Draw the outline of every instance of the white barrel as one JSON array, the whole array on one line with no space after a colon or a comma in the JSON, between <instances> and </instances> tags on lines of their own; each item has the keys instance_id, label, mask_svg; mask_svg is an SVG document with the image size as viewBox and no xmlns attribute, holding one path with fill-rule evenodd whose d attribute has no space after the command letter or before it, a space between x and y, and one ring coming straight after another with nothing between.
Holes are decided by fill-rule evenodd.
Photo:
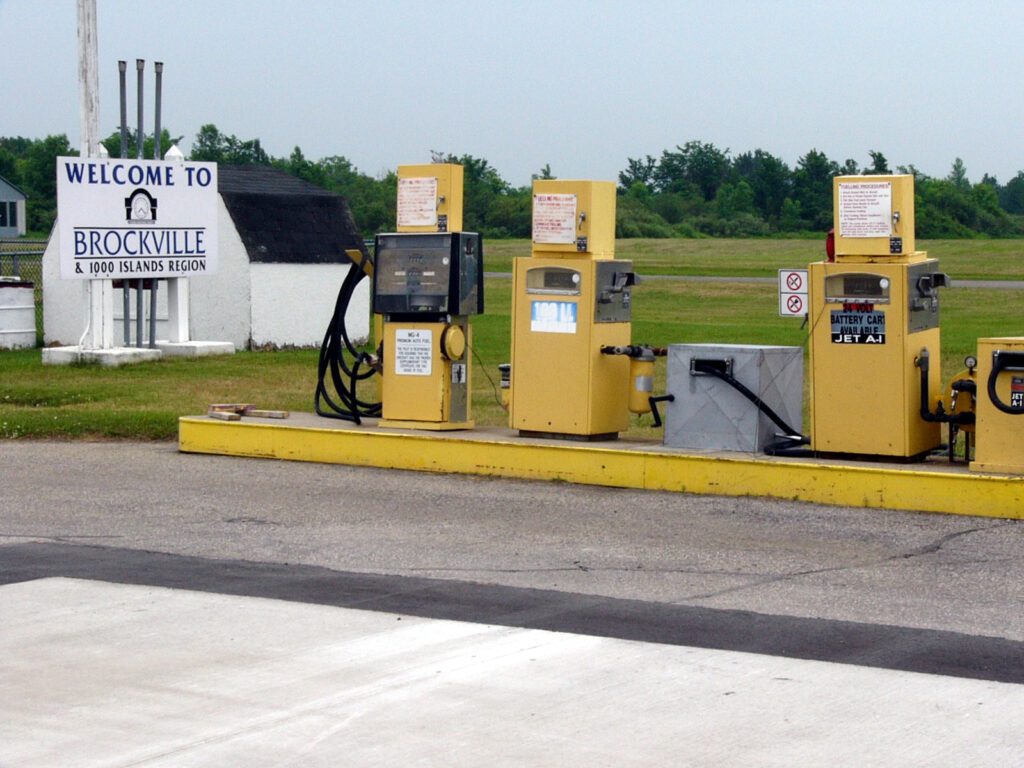
<instances>
[{"instance_id":1,"label":"white barrel","mask_svg":"<svg viewBox=\"0 0 1024 768\"><path fill-rule=\"evenodd\" d=\"M35 347L36 341L35 305L34 298L34 283L8 278L0 278L0 348L9 349Z\"/></svg>"}]
</instances>

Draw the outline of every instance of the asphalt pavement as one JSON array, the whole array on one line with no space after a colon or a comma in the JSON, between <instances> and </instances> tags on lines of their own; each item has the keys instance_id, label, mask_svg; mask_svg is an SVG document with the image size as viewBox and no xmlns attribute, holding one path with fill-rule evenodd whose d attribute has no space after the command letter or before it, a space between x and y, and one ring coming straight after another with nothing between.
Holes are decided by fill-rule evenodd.
<instances>
[{"instance_id":1,"label":"asphalt pavement","mask_svg":"<svg viewBox=\"0 0 1024 768\"><path fill-rule=\"evenodd\" d=\"M173 444L18 442L0 445L0 765L445 765L1011 765L1024 751L1015 713L1024 712L1024 526L1014 521L836 507L753 498L716 497L183 454Z\"/></svg>"}]
</instances>

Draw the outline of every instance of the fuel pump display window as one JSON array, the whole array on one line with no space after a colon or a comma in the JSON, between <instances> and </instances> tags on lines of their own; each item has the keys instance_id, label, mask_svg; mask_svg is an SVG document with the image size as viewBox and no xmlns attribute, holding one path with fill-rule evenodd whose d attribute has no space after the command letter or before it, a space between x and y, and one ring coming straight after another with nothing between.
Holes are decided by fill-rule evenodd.
<instances>
[{"instance_id":1,"label":"fuel pump display window","mask_svg":"<svg viewBox=\"0 0 1024 768\"><path fill-rule=\"evenodd\" d=\"M846 274L830 275L825 278L825 290L826 302L833 303L855 303L859 302L886 303L890 301L890 280L883 275L857 273L859 274Z\"/></svg>"},{"instance_id":2,"label":"fuel pump display window","mask_svg":"<svg viewBox=\"0 0 1024 768\"><path fill-rule=\"evenodd\" d=\"M396 315L460 315L479 314L483 312L482 241L477 233L389 233L377 235L375 243L374 295L374 311L379 314Z\"/></svg>"},{"instance_id":3,"label":"fuel pump display window","mask_svg":"<svg viewBox=\"0 0 1024 768\"><path fill-rule=\"evenodd\" d=\"M562 267L537 267L526 270L526 292L534 294L573 295L580 295L581 276L579 271Z\"/></svg>"},{"instance_id":4,"label":"fuel pump display window","mask_svg":"<svg viewBox=\"0 0 1024 768\"><path fill-rule=\"evenodd\" d=\"M448 306L450 274L450 245L444 236L429 235L418 238L380 238L375 274L377 295L382 298L387 297L405 299L399 309L407 311L446 311Z\"/></svg>"}]
</instances>

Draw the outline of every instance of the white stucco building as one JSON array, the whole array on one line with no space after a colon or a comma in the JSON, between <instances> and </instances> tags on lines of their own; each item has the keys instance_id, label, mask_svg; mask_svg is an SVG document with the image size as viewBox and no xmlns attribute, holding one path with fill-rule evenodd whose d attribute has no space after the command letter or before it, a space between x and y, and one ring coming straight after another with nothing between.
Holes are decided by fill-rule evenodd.
<instances>
[{"instance_id":1,"label":"white stucco building","mask_svg":"<svg viewBox=\"0 0 1024 768\"><path fill-rule=\"evenodd\" d=\"M4 178L0 176L0 238L16 238L26 235L26 196L19 188Z\"/></svg>"},{"instance_id":2,"label":"white stucco building","mask_svg":"<svg viewBox=\"0 0 1024 768\"><path fill-rule=\"evenodd\" d=\"M239 349L268 346L319 346L333 314L339 289L352 264L345 250L365 250L344 198L281 171L265 166L219 166L218 171L218 272L189 279L190 337L195 340L230 341ZM84 330L88 309L87 282L60 278L58 234L55 226L43 260L44 343L76 346ZM345 318L350 337L354 340L370 336L369 280L361 281ZM158 290L157 339L167 339L166 283ZM114 301L115 343L121 343L122 293L117 289Z\"/></svg>"}]
</instances>

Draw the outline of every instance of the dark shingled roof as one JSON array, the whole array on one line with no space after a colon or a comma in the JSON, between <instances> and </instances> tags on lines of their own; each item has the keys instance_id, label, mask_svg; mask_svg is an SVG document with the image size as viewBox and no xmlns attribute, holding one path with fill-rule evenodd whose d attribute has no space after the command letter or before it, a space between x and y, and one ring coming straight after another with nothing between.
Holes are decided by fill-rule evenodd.
<instances>
[{"instance_id":1,"label":"dark shingled roof","mask_svg":"<svg viewBox=\"0 0 1024 768\"><path fill-rule=\"evenodd\" d=\"M249 256L250 262L269 263L350 263L345 251L352 248L367 253L347 204L342 197L282 171L265 166L222 166L218 166L218 189Z\"/></svg>"}]
</instances>

